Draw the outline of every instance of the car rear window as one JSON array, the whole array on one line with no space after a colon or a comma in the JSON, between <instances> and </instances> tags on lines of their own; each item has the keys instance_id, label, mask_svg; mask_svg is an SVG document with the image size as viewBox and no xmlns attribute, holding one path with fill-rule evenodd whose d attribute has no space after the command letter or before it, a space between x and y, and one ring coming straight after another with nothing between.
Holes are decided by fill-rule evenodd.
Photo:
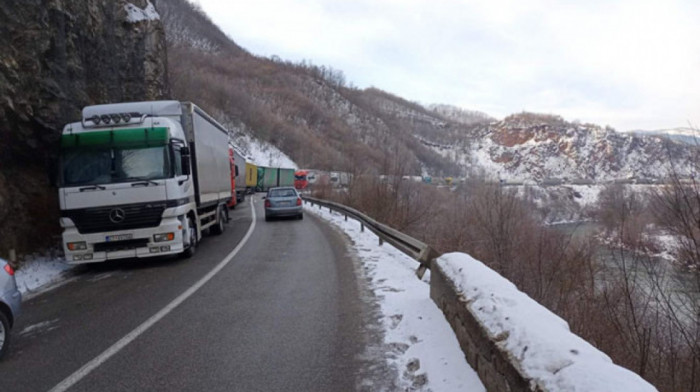
<instances>
[{"instance_id":1,"label":"car rear window","mask_svg":"<svg viewBox=\"0 0 700 392\"><path fill-rule=\"evenodd\" d=\"M274 190L270 190L269 195L269 197L294 197L296 196L296 192L292 189L278 189Z\"/></svg>"}]
</instances>

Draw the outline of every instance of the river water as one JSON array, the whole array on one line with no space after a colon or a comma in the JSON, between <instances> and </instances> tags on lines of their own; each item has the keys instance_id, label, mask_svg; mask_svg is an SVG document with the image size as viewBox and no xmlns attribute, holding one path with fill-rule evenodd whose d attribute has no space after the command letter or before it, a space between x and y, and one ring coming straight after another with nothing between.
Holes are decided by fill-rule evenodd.
<instances>
[{"instance_id":1,"label":"river water","mask_svg":"<svg viewBox=\"0 0 700 392\"><path fill-rule=\"evenodd\" d=\"M657 300L652 302L664 303L666 299L672 302L676 311L684 313L689 321L698 318L689 313L696 313L700 307L700 283L695 272L683 268L664 258L639 255L633 252L598 243L594 253L604 272L597 276L598 283L602 288L605 283L621 277L625 274L641 289L647 293L656 296ZM594 222L580 222L555 225L551 227L573 236L574 239L587 240L603 232L602 226Z\"/></svg>"}]
</instances>

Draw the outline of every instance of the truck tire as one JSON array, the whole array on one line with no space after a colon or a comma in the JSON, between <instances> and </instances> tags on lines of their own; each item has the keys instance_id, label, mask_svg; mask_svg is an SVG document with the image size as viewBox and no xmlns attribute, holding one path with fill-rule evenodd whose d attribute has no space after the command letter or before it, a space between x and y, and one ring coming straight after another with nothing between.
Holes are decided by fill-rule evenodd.
<instances>
[{"instance_id":1,"label":"truck tire","mask_svg":"<svg viewBox=\"0 0 700 392\"><path fill-rule=\"evenodd\" d=\"M226 213L223 208L219 207L217 215L218 215L217 219L218 219L216 224L211 227L211 232L215 235L221 235L225 231Z\"/></svg>"},{"instance_id":2,"label":"truck tire","mask_svg":"<svg viewBox=\"0 0 700 392\"><path fill-rule=\"evenodd\" d=\"M8 347L10 343L10 328L9 321L7 317L4 312L0 310L0 358L2 358L8 350Z\"/></svg>"},{"instance_id":3,"label":"truck tire","mask_svg":"<svg viewBox=\"0 0 700 392\"><path fill-rule=\"evenodd\" d=\"M188 217L187 219L188 225L186 232L182 235L189 235L189 241L190 245L180 254L184 258L191 258L196 252L197 242L197 238L196 227L192 218Z\"/></svg>"}]
</instances>

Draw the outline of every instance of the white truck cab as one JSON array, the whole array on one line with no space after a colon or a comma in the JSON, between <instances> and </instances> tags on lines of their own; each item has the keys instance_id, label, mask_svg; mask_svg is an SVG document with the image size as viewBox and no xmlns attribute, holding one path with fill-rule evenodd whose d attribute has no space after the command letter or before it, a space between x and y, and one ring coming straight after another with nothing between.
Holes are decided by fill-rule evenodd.
<instances>
[{"instance_id":1,"label":"white truck cab","mask_svg":"<svg viewBox=\"0 0 700 392\"><path fill-rule=\"evenodd\" d=\"M226 204L232 197L230 179L231 171L228 154L228 131L200 109L191 103L174 101L153 101L89 106L83 109L82 120L65 126L61 138L61 154L58 177L63 245L68 263L86 263L125 258L140 258L168 254L192 255L204 229L211 227L214 233L222 233L228 214Z\"/></svg>"}]
</instances>

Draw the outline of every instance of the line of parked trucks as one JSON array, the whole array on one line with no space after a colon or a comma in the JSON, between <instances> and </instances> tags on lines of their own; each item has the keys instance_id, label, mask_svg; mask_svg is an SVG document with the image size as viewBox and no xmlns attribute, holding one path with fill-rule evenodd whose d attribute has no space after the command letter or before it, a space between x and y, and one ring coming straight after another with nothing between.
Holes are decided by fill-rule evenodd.
<instances>
[{"instance_id":1,"label":"line of parked trucks","mask_svg":"<svg viewBox=\"0 0 700 392\"><path fill-rule=\"evenodd\" d=\"M65 125L60 140L60 158L52 176L58 189L61 214L62 240L67 262L75 264L100 262L113 259L138 258L176 254L188 257L193 256L204 233L220 234L224 232L231 208L244 201L246 194L267 191L270 187L291 186L301 190L318 185L347 187L353 179L351 173L258 166L246 159L230 141L230 133L225 127L193 103L174 101L151 101L88 106L83 109L81 121Z\"/></svg>"},{"instance_id":2,"label":"line of parked trucks","mask_svg":"<svg viewBox=\"0 0 700 392\"><path fill-rule=\"evenodd\" d=\"M272 186L294 185L294 169L270 168L252 164L231 144L228 130L197 106L189 102L169 101L153 101L88 106L83 109L81 121L65 125L60 140L60 158L53 177L58 188L61 213L62 240L67 262L76 264L126 258L139 258L175 254L189 257L193 255L204 233L222 234L229 217L229 209L244 201L246 193L256 190L265 191Z\"/></svg>"}]
</instances>

